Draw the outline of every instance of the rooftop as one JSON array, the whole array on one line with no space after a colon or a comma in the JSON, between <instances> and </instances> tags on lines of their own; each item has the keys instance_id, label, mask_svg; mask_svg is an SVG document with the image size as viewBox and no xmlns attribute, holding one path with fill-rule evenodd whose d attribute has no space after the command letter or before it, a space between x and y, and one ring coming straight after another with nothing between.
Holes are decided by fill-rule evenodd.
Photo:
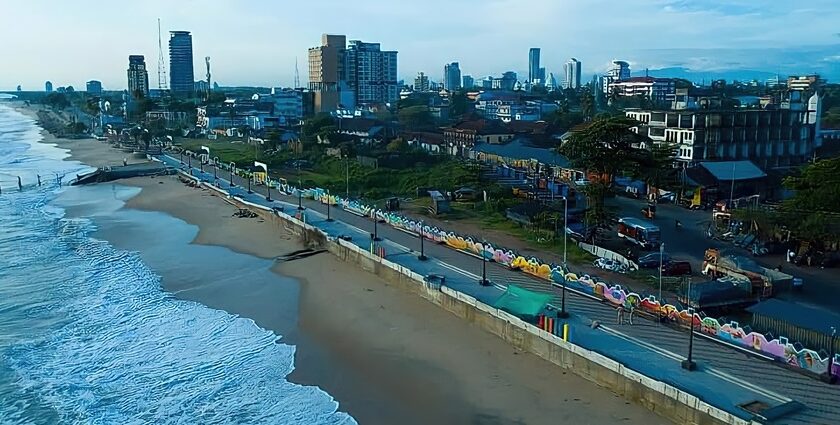
<instances>
[{"instance_id":1,"label":"rooftop","mask_svg":"<svg viewBox=\"0 0 840 425\"><path fill-rule=\"evenodd\" d=\"M808 329L828 335L831 335L831 327L840 328L840 315L829 311L796 303L789 302L777 299L768 299L752 306L746 309L751 313L789 322L799 327Z\"/></svg>"},{"instance_id":2,"label":"rooftop","mask_svg":"<svg viewBox=\"0 0 840 425\"><path fill-rule=\"evenodd\" d=\"M715 178L720 181L747 180L762 178L767 176L760 168L750 161L745 160L741 161L729 161L703 162L699 165L706 170Z\"/></svg>"},{"instance_id":3,"label":"rooftop","mask_svg":"<svg viewBox=\"0 0 840 425\"><path fill-rule=\"evenodd\" d=\"M526 137L518 136L506 144L488 144L484 143L475 145L474 151L487 154L497 155L507 159L522 160L534 160L547 165L563 167L568 167L570 163L567 158L561 155L552 149L533 147Z\"/></svg>"}]
</instances>

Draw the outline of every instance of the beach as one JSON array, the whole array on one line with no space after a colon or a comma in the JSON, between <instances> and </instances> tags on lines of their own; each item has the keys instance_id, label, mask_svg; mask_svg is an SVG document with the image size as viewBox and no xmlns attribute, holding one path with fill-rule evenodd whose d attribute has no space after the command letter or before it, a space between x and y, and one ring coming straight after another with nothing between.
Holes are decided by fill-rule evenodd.
<instances>
[{"instance_id":1,"label":"beach","mask_svg":"<svg viewBox=\"0 0 840 425\"><path fill-rule=\"evenodd\" d=\"M182 298L255 320L258 325L282 335L282 342L296 346L294 372L287 378L295 383L320 387L338 401L340 410L347 412L362 424L465 424L567 423L574 424L638 423L653 424L670 422L531 354L520 352L505 342L461 320L418 297L399 290L377 277L326 253L269 267L279 280L294 278L299 286L296 309L287 306L294 291L227 280L226 287L184 278L192 272L187 270L161 276L164 289ZM216 246L268 260L301 248L300 243L282 229L258 219L232 218L235 208L209 190L186 187L173 176L126 179L119 184L142 189L123 207L130 210L163 212L198 228L192 244ZM71 150L71 158L92 166L118 165L126 155L94 139L65 140L46 137L45 141ZM118 246L132 244L119 239L123 236L104 230L96 234ZM230 270L231 274L248 274L242 270ZM296 317L290 317L289 310L295 310Z\"/></svg>"}]
</instances>

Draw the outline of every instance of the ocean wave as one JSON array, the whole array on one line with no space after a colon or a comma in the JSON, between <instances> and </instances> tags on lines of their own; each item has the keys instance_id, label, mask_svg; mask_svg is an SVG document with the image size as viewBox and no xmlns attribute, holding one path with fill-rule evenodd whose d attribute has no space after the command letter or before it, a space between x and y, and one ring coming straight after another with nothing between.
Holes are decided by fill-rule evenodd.
<instances>
[{"instance_id":1,"label":"ocean wave","mask_svg":"<svg viewBox=\"0 0 840 425\"><path fill-rule=\"evenodd\" d=\"M89 237L95 228L91 220L65 217L64 210L50 203L57 189L45 187L41 189L0 195L0 214L5 218L0 237L0 423L87 423L92 424L199 423L354 424L353 418L338 410L338 403L320 388L293 384L285 379L294 368L294 346L279 342L280 336L257 326L252 320L179 299L161 289L160 278L134 253L116 249L108 243ZM0 141L0 172L4 169L3 147Z\"/></svg>"}]
</instances>

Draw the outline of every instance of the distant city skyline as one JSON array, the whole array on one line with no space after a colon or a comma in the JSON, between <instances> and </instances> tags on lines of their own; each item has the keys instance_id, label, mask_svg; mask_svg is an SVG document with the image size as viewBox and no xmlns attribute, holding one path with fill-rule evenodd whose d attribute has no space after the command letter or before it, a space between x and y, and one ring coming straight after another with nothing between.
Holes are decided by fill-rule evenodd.
<instances>
[{"instance_id":1,"label":"distant city skyline","mask_svg":"<svg viewBox=\"0 0 840 425\"><path fill-rule=\"evenodd\" d=\"M247 7L219 0L166 2L155 0L139 3L60 2L11 0L4 4L4 24L0 29L3 45L4 64L0 69L0 90L12 90L19 84L26 90L43 90L48 79L55 87L71 85L81 90L89 80L101 81L105 90L126 89L126 58L130 55L145 55L149 74L157 76L157 17L161 19L165 56L169 65L167 43L169 31L189 31L193 34L194 69L203 69L204 56L212 57L213 79L223 85L293 86L296 58L302 81L307 81L307 48L318 45L322 33L345 34L348 39L381 43L382 49L399 51L398 78L410 83L421 70L433 80L443 82L443 65L457 60L462 74L481 78L514 70L521 78L528 76L528 52L531 47L540 47L540 66L555 75L563 75L563 64L572 56L583 62L582 81L589 82L593 73L606 72L613 58L630 62L634 75L643 75L645 68L686 67L699 76L733 70L761 71L780 75L818 73L833 81L840 79L840 34L834 24L840 20L840 9L834 0L814 0L805 5L789 0L771 0L762 5L750 0L639 0L615 3L609 0L572 1L534 0L526 11L514 0L466 0L459 2L428 1L429 10L446 10L455 20L431 21L416 32L406 31L404 13L390 1L367 1L362 4L323 0L318 8L330 13L311 14L307 3L256 1ZM157 78L149 78L152 89L157 87ZM378 22L374 27L359 22Z\"/></svg>"}]
</instances>

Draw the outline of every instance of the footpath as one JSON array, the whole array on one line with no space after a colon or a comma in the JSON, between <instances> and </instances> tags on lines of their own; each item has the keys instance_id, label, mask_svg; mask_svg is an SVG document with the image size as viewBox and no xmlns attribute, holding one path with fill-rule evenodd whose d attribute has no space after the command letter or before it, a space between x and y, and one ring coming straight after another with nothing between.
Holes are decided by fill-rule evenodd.
<instances>
[{"instance_id":1,"label":"footpath","mask_svg":"<svg viewBox=\"0 0 840 425\"><path fill-rule=\"evenodd\" d=\"M268 208L281 209L289 215L298 213L298 202L304 208L302 215L306 223L319 229L332 237L349 236L352 243L366 251L371 249L371 234L375 232L381 240L376 243L375 251L386 259L420 275L437 274L444 275L446 286L490 305L505 292L507 285L512 284L552 295L551 305L559 309L565 297L566 310L572 315L567 319L559 319L570 325L569 341L613 360L638 373L677 388L748 423L795 424L840 424L840 386L830 385L725 345L696 334L693 343L693 359L698 365L697 370L687 371L679 364L688 355L689 339L687 333L649 320L634 317L634 324L616 324L616 309L588 295L567 290L564 295L560 286L483 260L477 256L426 240L422 249L429 260L419 260L420 241L417 236L383 223L377 224L375 230L373 220L335 206L330 207L331 222L327 220L327 205L311 199L303 199L271 190L269 202L266 186L252 187L253 193L247 193L247 180L233 175L234 185L230 185L229 174L220 170L215 179L212 167L207 166L204 171L181 164L179 159L164 155L159 160L209 183L215 182L220 190L250 203ZM484 266L491 286L479 285Z\"/></svg>"}]
</instances>

